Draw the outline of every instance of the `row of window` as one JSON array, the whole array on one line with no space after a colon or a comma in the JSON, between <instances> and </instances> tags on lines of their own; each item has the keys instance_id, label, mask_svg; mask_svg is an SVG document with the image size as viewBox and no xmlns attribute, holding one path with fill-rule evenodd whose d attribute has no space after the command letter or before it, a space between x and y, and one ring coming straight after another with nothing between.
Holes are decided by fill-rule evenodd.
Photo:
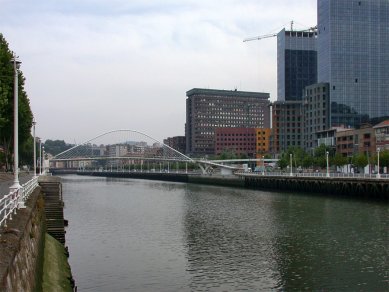
<instances>
[{"instance_id":1,"label":"row of window","mask_svg":"<svg viewBox=\"0 0 389 292\"><path fill-rule=\"evenodd\" d=\"M217 133L217 136L225 137L228 136L228 137L233 136L255 136L255 134L249 133Z\"/></svg>"}]
</instances>

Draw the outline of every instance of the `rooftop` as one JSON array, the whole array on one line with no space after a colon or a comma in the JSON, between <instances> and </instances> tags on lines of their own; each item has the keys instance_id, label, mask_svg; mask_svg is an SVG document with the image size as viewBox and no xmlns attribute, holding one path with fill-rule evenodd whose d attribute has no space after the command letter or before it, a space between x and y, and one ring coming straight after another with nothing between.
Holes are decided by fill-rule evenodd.
<instances>
[{"instance_id":1,"label":"rooftop","mask_svg":"<svg viewBox=\"0 0 389 292\"><path fill-rule=\"evenodd\" d=\"M255 92L239 91L235 89L236 90L228 90L208 89L194 88L186 92L186 94L189 97L195 95L217 96L221 96L242 97L248 97L246 98L252 97L262 99L267 99L271 98L269 93Z\"/></svg>"}]
</instances>

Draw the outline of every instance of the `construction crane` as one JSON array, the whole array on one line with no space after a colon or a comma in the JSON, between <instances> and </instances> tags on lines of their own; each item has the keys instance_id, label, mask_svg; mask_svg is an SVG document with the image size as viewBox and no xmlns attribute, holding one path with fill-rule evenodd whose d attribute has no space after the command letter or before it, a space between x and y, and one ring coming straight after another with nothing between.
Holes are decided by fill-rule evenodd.
<instances>
[{"instance_id":1,"label":"construction crane","mask_svg":"<svg viewBox=\"0 0 389 292\"><path fill-rule=\"evenodd\" d=\"M269 34L255 37L249 38L244 39L243 42L251 41L256 40L260 40L265 38L269 38L272 37L277 36L276 32L275 34Z\"/></svg>"},{"instance_id":2,"label":"construction crane","mask_svg":"<svg viewBox=\"0 0 389 292\"><path fill-rule=\"evenodd\" d=\"M242 41L245 42L256 40L260 40L262 39L274 37L278 35L278 33L271 33L273 34L268 34L255 37L247 38ZM311 31L313 32L317 31L317 26L313 26L315 27L306 28L308 29L298 30L297 32ZM294 22L292 21L291 20L290 26L290 31L294 32L293 27Z\"/></svg>"},{"instance_id":3,"label":"construction crane","mask_svg":"<svg viewBox=\"0 0 389 292\"><path fill-rule=\"evenodd\" d=\"M273 34L268 34L255 37L247 38L242 41L244 42L256 40L260 40L265 38L269 38L277 36L277 33L271 33ZM290 23L291 31L293 31L293 22L294 24L293 19Z\"/></svg>"}]
</instances>

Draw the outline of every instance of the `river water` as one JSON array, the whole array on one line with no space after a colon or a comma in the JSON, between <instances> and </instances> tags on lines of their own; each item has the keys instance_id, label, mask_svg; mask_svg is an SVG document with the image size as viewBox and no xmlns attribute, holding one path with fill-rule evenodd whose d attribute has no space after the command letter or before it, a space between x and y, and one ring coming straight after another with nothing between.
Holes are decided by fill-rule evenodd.
<instances>
[{"instance_id":1,"label":"river water","mask_svg":"<svg viewBox=\"0 0 389 292\"><path fill-rule=\"evenodd\" d=\"M63 195L65 203L65 218L69 220L66 236L66 243L69 247L71 268L79 291L244 291L294 290L389 291L388 238L388 204L312 195L256 191L241 189L155 181L71 176L63 176Z\"/></svg>"}]
</instances>

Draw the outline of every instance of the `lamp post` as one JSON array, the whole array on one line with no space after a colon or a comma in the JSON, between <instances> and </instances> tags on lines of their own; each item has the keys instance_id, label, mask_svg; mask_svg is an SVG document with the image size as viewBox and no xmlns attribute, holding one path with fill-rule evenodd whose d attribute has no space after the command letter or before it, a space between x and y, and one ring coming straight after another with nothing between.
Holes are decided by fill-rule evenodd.
<instances>
[{"instance_id":1,"label":"lamp post","mask_svg":"<svg viewBox=\"0 0 389 292\"><path fill-rule=\"evenodd\" d=\"M263 165L262 174L263 176L265 173L265 163L264 158L266 157L262 156Z\"/></svg>"},{"instance_id":2,"label":"lamp post","mask_svg":"<svg viewBox=\"0 0 389 292\"><path fill-rule=\"evenodd\" d=\"M33 124L33 134L34 140L33 151L34 167L34 173L33 178L37 177L36 176L36 141L35 128L36 122L34 117L32 124Z\"/></svg>"},{"instance_id":3,"label":"lamp post","mask_svg":"<svg viewBox=\"0 0 389 292\"><path fill-rule=\"evenodd\" d=\"M290 154L290 176L293 176L292 165L292 154Z\"/></svg>"},{"instance_id":4,"label":"lamp post","mask_svg":"<svg viewBox=\"0 0 389 292\"><path fill-rule=\"evenodd\" d=\"M22 187L20 186L19 182L19 153L18 146L19 142L18 125L18 95L19 97L18 90L18 67L21 62L19 61L17 56L14 53L12 60L14 71L14 168L14 181L13 185L9 188L12 190L16 190Z\"/></svg>"},{"instance_id":5,"label":"lamp post","mask_svg":"<svg viewBox=\"0 0 389 292\"><path fill-rule=\"evenodd\" d=\"M326 173L326 177L330 177L329 170L329 153L330 152L326 151L326 166L327 166L326 170L327 168Z\"/></svg>"},{"instance_id":6,"label":"lamp post","mask_svg":"<svg viewBox=\"0 0 389 292\"><path fill-rule=\"evenodd\" d=\"M42 142L40 138L39 154L39 173L41 176L42 172Z\"/></svg>"},{"instance_id":7,"label":"lamp post","mask_svg":"<svg viewBox=\"0 0 389 292\"><path fill-rule=\"evenodd\" d=\"M44 157L45 155L44 146L42 146L42 163L41 161L42 174L44 174Z\"/></svg>"},{"instance_id":8,"label":"lamp post","mask_svg":"<svg viewBox=\"0 0 389 292\"><path fill-rule=\"evenodd\" d=\"M377 165L378 167L377 176L375 177L380 178L380 165L379 161L380 153L380 148L377 148Z\"/></svg>"}]
</instances>

